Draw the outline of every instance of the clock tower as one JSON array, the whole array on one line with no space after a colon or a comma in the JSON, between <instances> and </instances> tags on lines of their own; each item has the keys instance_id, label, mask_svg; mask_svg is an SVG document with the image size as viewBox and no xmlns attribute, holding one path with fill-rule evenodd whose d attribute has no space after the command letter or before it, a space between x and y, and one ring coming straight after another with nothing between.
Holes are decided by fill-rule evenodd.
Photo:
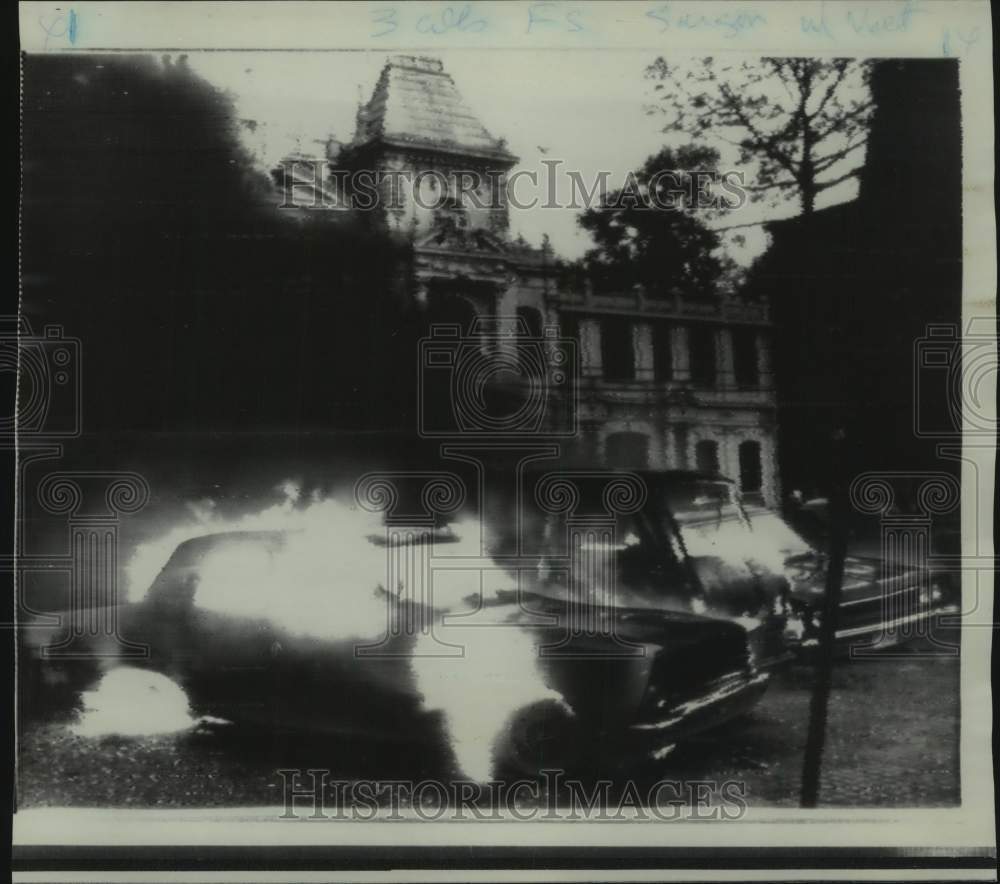
<instances>
[{"instance_id":1,"label":"clock tower","mask_svg":"<svg viewBox=\"0 0 1000 884\"><path fill-rule=\"evenodd\" d=\"M540 295L546 287L542 277L552 262L548 250L535 249L509 235L509 209L506 197L508 171L519 161L499 138L494 138L473 113L439 59L402 55L388 58L368 102L358 108L354 138L341 152L337 164L363 182L367 200L376 203L390 231L413 239L418 300L437 316L442 312L464 320L476 316L512 316L527 306L544 316ZM355 206L360 200L355 186Z\"/></svg>"}]
</instances>

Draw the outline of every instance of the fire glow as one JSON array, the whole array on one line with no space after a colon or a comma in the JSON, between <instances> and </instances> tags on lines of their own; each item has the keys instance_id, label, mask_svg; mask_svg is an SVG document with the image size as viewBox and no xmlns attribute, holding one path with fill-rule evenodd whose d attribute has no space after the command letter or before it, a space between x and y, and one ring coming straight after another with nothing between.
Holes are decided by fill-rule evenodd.
<instances>
[{"instance_id":1,"label":"fire glow","mask_svg":"<svg viewBox=\"0 0 1000 884\"><path fill-rule=\"evenodd\" d=\"M179 686L161 673L128 667L118 667L104 674L92 690L84 692L82 696L82 710L71 730L78 736L95 737L113 734L124 736L145 736L174 733L193 727L199 722L191 713L187 696Z\"/></svg>"},{"instance_id":2,"label":"fire glow","mask_svg":"<svg viewBox=\"0 0 1000 884\"><path fill-rule=\"evenodd\" d=\"M234 616L266 619L296 635L332 641L373 642L386 632L388 596L407 598L433 606L434 636L419 631L410 665L426 711L442 711L456 760L463 773L484 781L490 777L496 743L516 711L539 700L562 698L545 684L538 667L536 642L529 632L502 621L517 610L516 605L491 609L491 626L445 615L473 614L484 600L515 588L515 580L496 567L484 552L487 547L483 524L476 518L462 518L434 536L427 553L482 559L484 568L421 573L389 566L397 551L387 542L382 517L318 493L303 502L299 487L289 481L280 487L284 500L259 512L227 521L216 516L214 507L203 508L197 518L168 532L160 540L137 547L127 569L129 598L138 601L181 542L210 534L257 531L280 531L284 541L276 547L254 542L254 538L209 550L199 564L194 605L201 609ZM427 645L438 640L461 649L458 655L442 656Z\"/></svg>"},{"instance_id":3,"label":"fire glow","mask_svg":"<svg viewBox=\"0 0 1000 884\"><path fill-rule=\"evenodd\" d=\"M439 709L444 712L454 753L464 775L480 781L489 781L494 763L494 753L510 719L519 710L541 700L553 699L566 705L561 695L543 682L538 667L536 639L525 629L508 624L494 626L445 624L442 630L443 639L459 645L464 651L461 657L422 655L421 650L434 651L426 646L434 640L422 636L412 661L419 689L428 709ZM514 614L517 608L512 604L505 613Z\"/></svg>"}]
</instances>

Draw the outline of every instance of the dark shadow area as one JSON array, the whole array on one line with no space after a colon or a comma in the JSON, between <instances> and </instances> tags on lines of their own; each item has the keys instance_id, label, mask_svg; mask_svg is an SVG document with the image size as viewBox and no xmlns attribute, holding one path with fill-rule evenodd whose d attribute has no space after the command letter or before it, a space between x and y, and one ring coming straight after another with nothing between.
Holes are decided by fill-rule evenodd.
<instances>
[{"instance_id":1,"label":"dark shadow area","mask_svg":"<svg viewBox=\"0 0 1000 884\"><path fill-rule=\"evenodd\" d=\"M341 211L278 209L280 195L242 147L232 100L191 72L184 58L27 56L24 61L24 121L23 312L39 335L46 323L60 323L66 335L81 339L84 425L88 431L337 430L412 426L416 351L406 341L416 330L405 310L409 245L392 240L370 219Z\"/></svg>"},{"instance_id":2,"label":"dark shadow area","mask_svg":"<svg viewBox=\"0 0 1000 884\"><path fill-rule=\"evenodd\" d=\"M949 392L942 384L946 372L917 371L917 348L932 323L961 324L962 263L961 140L960 97L957 60L890 60L874 64L871 87L876 106L857 200L769 225L774 243L755 268L749 288L771 299L775 324L775 362L779 399L779 459L785 492L801 488L807 496L829 490L830 443L835 429L845 428L855 471L879 469L903 470L956 469L936 456L937 438L917 437L915 426L949 426ZM960 427L953 428L952 441L959 439Z\"/></svg>"}]
</instances>

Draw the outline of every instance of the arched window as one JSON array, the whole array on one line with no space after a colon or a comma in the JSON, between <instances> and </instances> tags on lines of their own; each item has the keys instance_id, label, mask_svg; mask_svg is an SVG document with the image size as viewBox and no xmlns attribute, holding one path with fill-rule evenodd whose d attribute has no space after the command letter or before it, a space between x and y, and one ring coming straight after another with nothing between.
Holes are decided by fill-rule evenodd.
<instances>
[{"instance_id":1,"label":"arched window","mask_svg":"<svg viewBox=\"0 0 1000 884\"><path fill-rule=\"evenodd\" d=\"M453 382L455 375L454 356L463 342L469 339L477 314L471 302L456 292L438 288L431 284L427 297L427 307L421 318L420 338L437 340L423 356L420 364L407 366L411 372L415 367L419 372L416 382L420 391L420 431L438 434L451 431L456 425L456 400L453 391ZM443 353L445 362L439 361Z\"/></svg>"},{"instance_id":2,"label":"arched window","mask_svg":"<svg viewBox=\"0 0 1000 884\"><path fill-rule=\"evenodd\" d=\"M516 309L516 313L518 320L518 334L524 336L535 338L541 338L543 331L541 314L537 309L530 307L523 306Z\"/></svg>"},{"instance_id":3,"label":"arched window","mask_svg":"<svg viewBox=\"0 0 1000 884\"><path fill-rule=\"evenodd\" d=\"M649 438L646 434L635 432L621 432L611 434L607 437L605 452L607 466L614 468L629 469L643 469L648 467L649 459Z\"/></svg>"},{"instance_id":4,"label":"arched window","mask_svg":"<svg viewBox=\"0 0 1000 884\"><path fill-rule=\"evenodd\" d=\"M759 442L751 440L745 440L739 446L739 459L740 485L743 493L756 493L761 491L762 485L761 447Z\"/></svg>"},{"instance_id":5,"label":"arched window","mask_svg":"<svg viewBox=\"0 0 1000 884\"><path fill-rule=\"evenodd\" d=\"M717 441L704 439L697 442L695 450L696 469L705 472L719 472L720 465L719 460L718 445Z\"/></svg>"},{"instance_id":6,"label":"arched window","mask_svg":"<svg viewBox=\"0 0 1000 884\"><path fill-rule=\"evenodd\" d=\"M430 334L435 326L450 325L459 325L463 336L468 335L477 315L476 310L468 299L457 293L445 290L437 291L432 289L429 296L428 305L424 318L426 330L425 334Z\"/></svg>"}]
</instances>

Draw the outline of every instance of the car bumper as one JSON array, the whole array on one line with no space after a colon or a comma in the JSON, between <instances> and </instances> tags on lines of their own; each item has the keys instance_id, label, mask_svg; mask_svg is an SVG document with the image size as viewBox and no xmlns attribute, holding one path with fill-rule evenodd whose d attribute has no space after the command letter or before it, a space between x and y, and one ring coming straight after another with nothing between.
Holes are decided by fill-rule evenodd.
<instances>
[{"instance_id":1,"label":"car bumper","mask_svg":"<svg viewBox=\"0 0 1000 884\"><path fill-rule=\"evenodd\" d=\"M841 656L862 651L874 652L929 638L933 640L936 632L944 632L939 627L952 628L958 624L954 622L961 612L960 605L942 605L924 610L874 618L864 622L843 623L843 607L840 612L834 640L836 654ZM788 646L796 656L807 657L817 652L820 644L819 633L820 615L814 614L814 628L788 639Z\"/></svg>"},{"instance_id":2,"label":"car bumper","mask_svg":"<svg viewBox=\"0 0 1000 884\"><path fill-rule=\"evenodd\" d=\"M717 726L751 711L765 693L770 680L770 672L735 673L719 679L694 696L677 703L660 700L643 720L632 725L626 734L626 742L633 757L645 756L659 759L676 743Z\"/></svg>"}]
</instances>

